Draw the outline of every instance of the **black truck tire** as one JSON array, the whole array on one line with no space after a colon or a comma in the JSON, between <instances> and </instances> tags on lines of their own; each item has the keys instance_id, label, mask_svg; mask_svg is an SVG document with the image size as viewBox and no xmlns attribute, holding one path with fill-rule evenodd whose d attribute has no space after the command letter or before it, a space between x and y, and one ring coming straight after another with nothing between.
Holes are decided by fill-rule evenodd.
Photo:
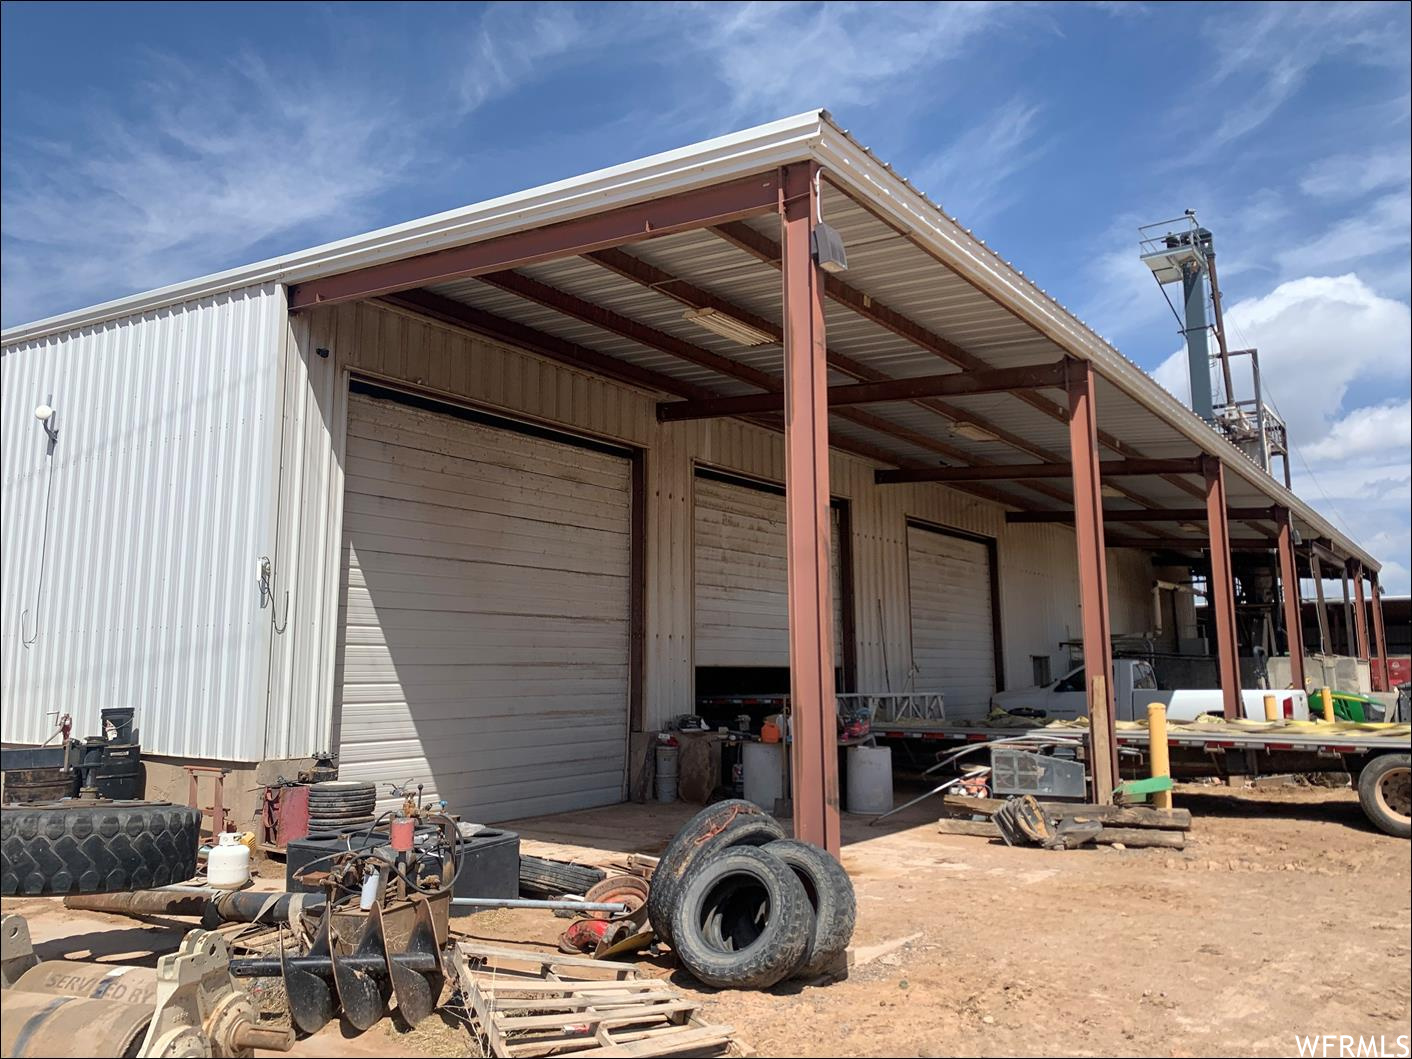
<instances>
[{"instance_id":1,"label":"black truck tire","mask_svg":"<svg viewBox=\"0 0 1412 1059\"><path fill-rule=\"evenodd\" d=\"M698 862L681 886L673 919L674 950L683 967L704 985L729 989L767 989L794 974L807 954L814 927L814 917L803 885L791 867L762 848L726 847Z\"/></svg>"},{"instance_id":2,"label":"black truck tire","mask_svg":"<svg viewBox=\"0 0 1412 1059\"><path fill-rule=\"evenodd\" d=\"M784 862L800 879L814 913L814 928L808 949L794 976L802 978L818 977L832 970L844 955L851 940L856 921L856 900L851 879L841 864L827 852L814 845L795 839L783 839L768 844L762 849Z\"/></svg>"},{"instance_id":3,"label":"black truck tire","mask_svg":"<svg viewBox=\"0 0 1412 1059\"><path fill-rule=\"evenodd\" d=\"M567 894L583 894L590 888L607 877L603 870L589 866L557 861L525 855L521 855L519 862L519 886L521 896L533 899L545 898L552 899Z\"/></svg>"},{"instance_id":4,"label":"black truck tire","mask_svg":"<svg viewBox=\"0 0 1412 1059\"><path fill-rule=\"evenodd\" d=\"M651 877L648 904L648 917L657 937L669 945L673 943L674 917L677 895L681 887L696 865L718 850L741 845L759 846L784 837L784 831L776 821L753 803L740 799L731 799L707 807L692 817L669 843Z\"/></svg>"},{"instance_id":5,"label":"black truck tire","mask_svg":"<svg viewBox=\"0 0 1412 1059\"><path fill-rule=\"evenodd\" d=\"M0 893L9 896L120 892L179 883L194 877L200 838L201 813L189 807L160 802L122 801L103 802L73 801L8 808L0 817Z\"/></svg>"},{"instance_id":6,"label":"black truck tire","mask_svg":"<svg viewBox=\"0 0 1412 1059\"><path fill-rule=\"evenodd\" d=\"M1359 776L1358 789L1360 804L1365 814L1374 825L1386 833L1401 838L1412 838L1412 755L1395 753L1376 756L1365 764Z\"/></svg>"}]
</instances>

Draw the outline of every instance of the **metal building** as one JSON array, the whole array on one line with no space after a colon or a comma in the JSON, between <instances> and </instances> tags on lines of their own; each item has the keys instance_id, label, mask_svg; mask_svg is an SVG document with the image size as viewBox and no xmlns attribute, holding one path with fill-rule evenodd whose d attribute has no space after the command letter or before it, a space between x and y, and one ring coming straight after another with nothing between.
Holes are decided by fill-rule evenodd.
<instances>
[{"instance_id":1,"label":"metal building","mask_svg":"<svg viewBox=\"0 0 1412 1059\"><path fill-rule=\"evenodd\" d=\"M800 828L824 839L836 826L831 757L833 690L943 690L953 716L982 713L993 689L1025 685L1078 642L1089 660L1107 659L1112 634L1152 630L1155 561L1209 554L1217 655L1228 697L1239 689L1231 556L1264 553L1293 589L1301 563L1338 564L1358 588L1360 655L1383 659L1376 561L830 120L816 112L329 245L11 329L3 334L3 737L8 742L41 742L61 712L89 731L103 705L136 705L145 746L154 755L250 763L336 749L345 776L425 780L467 816L489 820L615 802L626 794L633 738L693 710L698 684L752 671L790 682L796 713ZM1292 667L1302 669L1297 591L1282 593ZM1112 721L1101 681L1090 688L1094 719Z\"/></svg>"}]
</instances>

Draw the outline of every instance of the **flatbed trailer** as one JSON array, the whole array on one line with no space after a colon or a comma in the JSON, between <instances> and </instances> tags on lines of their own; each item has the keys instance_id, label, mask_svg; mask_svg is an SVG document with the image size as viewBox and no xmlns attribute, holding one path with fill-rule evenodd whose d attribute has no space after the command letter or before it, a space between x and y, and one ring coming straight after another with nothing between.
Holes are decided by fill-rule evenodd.
<instances>
[{"instance_id":1,"label":"flatbed trailer","mask_svg":"<svg viewBox=\"0 0 1412 1059\"><path fill-rule=\"evenodd\" d=\"M1198 722L1167 726L1171 774L1177 779L1331 772L1348 772L1353 779L1364 813L1377 828L1401 838L1412 836L1412 731L1407 724L1388 725L1305 722ZM950 746L1003 740L1011 748L1073 746L1082 759L1088 740L1087 726L1063 724L1026 726L949 723L942 719L874 717L871 735L885 740L938 742ZM1123 724L1115 731L1121 771L1126 775L1145 775L1150 738L1146 726Z\"/></svg>"}]
</instances>

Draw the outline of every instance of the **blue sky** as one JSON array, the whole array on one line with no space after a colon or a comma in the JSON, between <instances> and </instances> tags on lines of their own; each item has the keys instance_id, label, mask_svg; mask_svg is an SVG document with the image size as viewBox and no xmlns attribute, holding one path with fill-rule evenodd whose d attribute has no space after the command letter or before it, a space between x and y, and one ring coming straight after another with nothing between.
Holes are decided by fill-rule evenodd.
<instances>
[{"instance_id":1,"label":"blue sky","mask_svg":"<svg viewBox=\"0 0 1412 1059\"><path fill-rule=\"evenodd\" d=\"M1238 344L1259 346L1270 387L1294 434L1296 487L1383 559L1388 590L1409 591L1412 422L1409 248L1409 6L1405 4L595 4L591 5L79 4L3 4L3 216L3 323L15 323L456 206L820 106L1179 395L1187 395L1174 319L1136 254L1135 225L1195 208L1217 237L1231 330Z\"/></svg>"}]
</instances>

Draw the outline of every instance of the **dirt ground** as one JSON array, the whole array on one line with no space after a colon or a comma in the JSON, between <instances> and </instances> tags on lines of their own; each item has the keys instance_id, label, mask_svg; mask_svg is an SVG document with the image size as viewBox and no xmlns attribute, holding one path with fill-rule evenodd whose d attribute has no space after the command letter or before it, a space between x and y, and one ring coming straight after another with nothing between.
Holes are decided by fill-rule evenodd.
<instances>
[{"instance_id":1,"label":"dirt ground","mask_svg":"<svg viewBox=\"0 0 1412 1059\"><path fill-rule=\"evenodd\" d=\"M746 1052L769 1056L1113 1055L1202 1056L1298 1054L1295 1034L1383 1035L1392 1049L1412 1020L1409 981L1412 932L1408 844L1366 826L1352 791L1297 787L1234 791L1224 787L1182 786L1176 800L1196 816L1186 850L1020 850L980 838L939 835L934 801L873 828L863 818L845 817L844 862L855 882L859 907L853 966L846 980L749 994L700 990L665 959L642 966L700 997L706 1018L732 1025ZM608 851L657 853L693 807L623 806L518 822L526 852L594 859ZM70 913L51 900L5 901L5 910L25 911L42 956L138 962L173 944L180 932L99 915ZM352 1040L333 1026L299 1045L296 1055L479 1055L463 1026L447 1016L403 1034L389 1021ZM543 912L486 912L457 922L470 937L548 947L564 923Z\"/></svg>"}]
</instances>

